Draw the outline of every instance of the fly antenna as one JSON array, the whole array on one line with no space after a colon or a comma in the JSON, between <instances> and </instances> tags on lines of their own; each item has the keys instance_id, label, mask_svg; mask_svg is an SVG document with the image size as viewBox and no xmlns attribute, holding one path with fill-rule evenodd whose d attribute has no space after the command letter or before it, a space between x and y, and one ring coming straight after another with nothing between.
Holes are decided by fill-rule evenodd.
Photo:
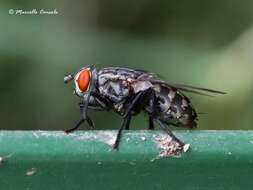
<instances>
[{"instance_id":1,"label":"fly antenna","mask_svg":"<svg viewBox=\"0 0 253 190\"><path fill-rule=\"evenodd\" d=\"M74 78L72 74L66 73L64 79L64 83L66 84L72 80L74 79L72 78Z\"/></svg>"},{"instance_id":2,"label":"fly antenna","mask_svg":"<svg viewBox=\"0 0 253 190\"><path fill-rule=\"evenodd\" d=\"M205 112L197 112L197 114L202 115L208 114Z\"/></svg>"}]
</instances>

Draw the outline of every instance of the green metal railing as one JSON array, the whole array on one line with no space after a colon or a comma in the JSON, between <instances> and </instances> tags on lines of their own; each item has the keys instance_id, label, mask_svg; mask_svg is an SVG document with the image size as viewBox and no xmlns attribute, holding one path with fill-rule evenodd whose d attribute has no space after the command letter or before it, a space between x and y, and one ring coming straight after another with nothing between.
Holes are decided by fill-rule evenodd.
<instances>
[{"instance_id":1,"label":"green metal railing","mask_svg":"<svg viewBox=\"0 0 253 190\"><path fill-rule=\"evenodd\" d=\"M160 131L134 131L124 132L119 151L112 150L111 146L115 137L116 131L87 131L77 132L67 135L63 132L57 131L0 131L0 190L17 190L27 189L38 190L42 189L53 190L59 189L64 190L93 189L114 189L116 190L127 189L153 190L158 189L174 189L178 190L183 189L210 189L214 190L225 189L253 189L253 131L176 131L175 135L186 143L190 143L190 147L188 151L179 155L163 158L160 157L162 150L158 140L167 137Z\"/></svg>"}]
</instances>

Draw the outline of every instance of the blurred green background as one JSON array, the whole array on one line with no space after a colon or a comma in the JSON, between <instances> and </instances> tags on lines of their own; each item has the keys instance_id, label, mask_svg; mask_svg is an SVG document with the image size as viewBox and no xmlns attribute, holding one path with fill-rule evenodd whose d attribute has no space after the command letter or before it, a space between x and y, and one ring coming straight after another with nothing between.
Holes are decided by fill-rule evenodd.
<instances>
[{"instance_id":1,"label":"blurred green background","mask_svg":"<svg viewBox=\"0 0 253 190\"><path fill-rule=\"evenodd\" d=\"M199 0L187 1L158 0L122 1L112 0L68 1L50 0L36 1L12 1L2 0L0 4L0 101L0 111L1 129L40 129L55 130L71 128L79 118L78 98L72 94L73 85L63 85L63 77L66 72L75 72L86 64L96 64L99 68L107 66L122 66L147 70L157 73L169 81L226 91L227 95L212 98L191 94L189 95L198 112L204 112L208 114L200 115L199 129L253 129L253 73L253 10L253 1L243 1L223 0L203 1ZM97 129L107 129L118 128L120 124L120 118L114 112L90 112L91 116L95 121ZM51 15L10 15L8 9L28 11L34 9L57 10L59 14ZM147 128L147 118L141 115L133 119L132 128Z\"/></svg>"}]
</instances>

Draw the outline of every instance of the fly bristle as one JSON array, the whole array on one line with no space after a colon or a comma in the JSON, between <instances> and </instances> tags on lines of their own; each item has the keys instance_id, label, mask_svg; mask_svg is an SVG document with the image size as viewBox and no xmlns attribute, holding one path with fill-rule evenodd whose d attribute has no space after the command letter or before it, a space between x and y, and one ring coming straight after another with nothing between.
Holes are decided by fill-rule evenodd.
<instances>
[{"instance_id":1,"label":"fly bristle","mask_svg":"<svg viewBox=\"0 0 253 190\"><path fill-rule=\"evenodd\" d=\"M202 115L200 116L207 115L207 113L203 112L197 112L197 115Z\"/></svg>"}]
</instances>

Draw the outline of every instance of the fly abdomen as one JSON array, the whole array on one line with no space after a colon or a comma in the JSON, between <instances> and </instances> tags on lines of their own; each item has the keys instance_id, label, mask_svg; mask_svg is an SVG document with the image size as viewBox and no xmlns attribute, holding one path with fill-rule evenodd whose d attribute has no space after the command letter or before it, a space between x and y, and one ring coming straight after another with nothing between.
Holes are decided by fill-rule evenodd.
<instances>
[{"instance_id":1,"label":"fly abdomen","mask_svg":"<svg viewBox=\"0 0 253 190\"><path fill-rule=\"evenodd\" d=\"M159 110L159 118L161 119L168 124L171 124L177 126L184 126L191 127L191 128L196 126L196 124L195 120L197 116L195 111L191 104L189 99L184 95L177 90L175 89L163 86L160 86L159 91L156 90L156 94L158 99L158 106L157 110Z\"/></svg>"}]
</instances>

